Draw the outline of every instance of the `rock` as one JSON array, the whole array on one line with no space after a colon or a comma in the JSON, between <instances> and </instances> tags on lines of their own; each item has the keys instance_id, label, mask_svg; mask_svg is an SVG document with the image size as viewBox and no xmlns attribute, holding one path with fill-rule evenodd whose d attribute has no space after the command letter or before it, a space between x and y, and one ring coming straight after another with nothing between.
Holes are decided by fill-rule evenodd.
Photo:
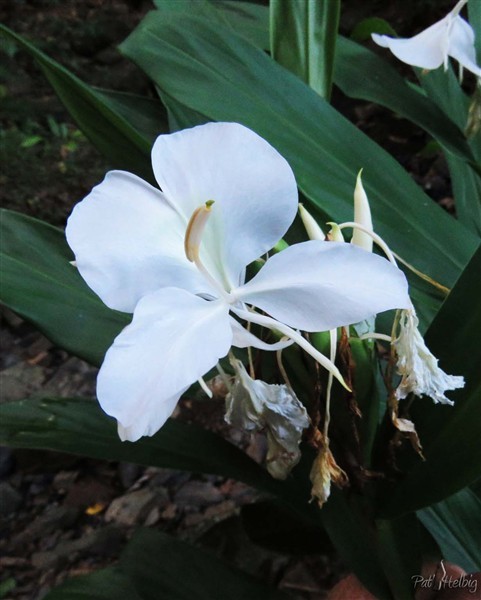
<instances>
[{"instance_id":1,"label":"rock","mask_svg":"<svg viewBox=\"0 0 481 600\"><path fill-rule=\"evenodd\" d=\"M66 563L66 555L59 554L54 550L48 551L34 552L31 558L31 562L33 566L42 571L53 569L57 570L61 565Z\"/></svg>"},{"instance_id":2,"label":"rock","mask_svg":"<svg viewBox=\"0 0 481 600\"><path fill-rule=\"evenodd\" d=\"M22 496L7 482L5 481L0 483L0 516L5 517L15 512L19 508L22 503Z\"/></svg>"},{"instance_id":3,"label":"rock","mask_svg":"<svg viewBox=\"0 0 481 600\"><path fill-rule=\"evenodd\" d=\"M183 483L187 482L191 476L189 473L175 471L171 469L159 468L153 476L151 480L151 485L158 487L168 486L172 486L179 487Z\"/></svg>"},{"instance_id":4,"label":"rock","mask_svg":"<svg viewBox=\"0 0 481 600\"><path fill-rule=\"evenodd\" d=\"M74 524L79 515L79 511L76 507L62 506L54 506L48 508L43 514L39 516L18 535L15 539L16 544L25 544L46 535L54 530L67 528Z\"/></svg>"},{"instance_id":5,"label":"rock","mask_svg":"<svg viewBox=\"0 0 481 600\"><path fill-rule=\"evenodd\" d=\"M124 489L128 489L139 479L141 475L143 470L142 466L134 463L120 462L118 468L118 473L120 481Z\"/></svg>"},{"instance_id":6,"label":"rock","mask_svg":"<svg viewBox=\"0 0 481 600\"><path fill-rule=\"evenodd\" d=\"M98 369L75 357L71 357L59 367L48 381L41 389L42 396L95 396L95 383Z\"/></svg>"},{"instance_id":7,"label":"rock","mask_svg":"<svg viewBox=\"0 0 481 600\"><path fill-rule=\"evenodd\" d=\"M0 372L0 403L10 402L28 397L40 388L44 380L44 369L36 365L30 365L27 363L23 362L14 365Z\"/></svg>"},{"instance_id":8,"label":"rock","mask_svg":"<svg viewBox=\"0 0 481 600\"><path fill-rule=\"evenodd\" d=\"M113 487L97 479L89 477L79 480L72 484L69 489L64 501L65 505L77 507L83 510L90 506L98 504L106 504L111 500L115 493Z\"/></svg>"},{"instance_id":9,"label":"rock","mask_svg":"<svg viewBox=\"0 0 481 600\"><path fill-rule=\"evenodd\" d=\"M63 493L67 491L72 485L78 477L78 471L74 471L60 470L55 476L52 482L52 487L59 492Z\"/></svg>"},{"instance_id":10,"label":"rock","mask_svg":"<svg viewBox=\"0 0 481 600\"><path fill-rule=\"evenodd\" d=\"M63 555L82 554L108 555L116 552L120 547L124 539L124 534L117 526L109 525L102 528L93 530L79 538L60 542L55 549L55 553Z\"/></svg>"},{"instance_id":11,"label":"rock","mask_svg":"<svg viewBox=\"0 0 481 600\"><path fill-rule=\"evenodd\" d=\"M154 507L149 513L144 522L145 527L150 527L154 525L160 520L161 514L160 508L158 506L154 506Z\"/></svg>"},{"instance_id":12,"label":"rock","mask_svg":"<svg viewBox=\"0 0 481 600\"><path fill-rule=\"evenodd\" d=\"M216 521L222 520L235 513L237 509L235 502L231 500L227 500L213 506L209 506L204 513L206 519L210 519Z\"/></svg>"},{"instance_id":13,"label":"rock","mask_svg":"<svg viewBox=\"0 0 481 600\"><path fill-rule=\"evenodd\" d=\"M177 505L184 508L189 507L199 508L208 506L212 504L218 503L224 500L224 496L217 487L208 482L198 481L187 481L177 492L175 495L174 500Z\"/></svg>"},{"instance_id":14,"label":"rock","mask_svg":"<svg viewBox=\"0 0 481 600\"><path fill-rule=\"evenodd\" d=\"M145 488L140 490L134 491L114 499L108 508L105 514L105 520L108 522L114 521L122 525L131 526L141 522L145 519L153 508L163 502L162 498L158 492L149 488Z\"/></svg>"}]
</instances>

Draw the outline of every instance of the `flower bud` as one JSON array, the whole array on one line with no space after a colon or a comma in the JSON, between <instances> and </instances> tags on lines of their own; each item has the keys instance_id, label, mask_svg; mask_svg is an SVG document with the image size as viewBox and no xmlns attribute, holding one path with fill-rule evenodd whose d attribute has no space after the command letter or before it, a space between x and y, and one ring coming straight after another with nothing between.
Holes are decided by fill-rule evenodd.
<instances>
[{"instance_id":1,"label":"flower bud","mask_svg":"<svg viewBox=\"0 0 481 600\"><path fill-rule=\"evenodd\" d=\"M362 175L362 168L358 174L354 194L354 221L371 231L373 230L371 214L368 198L362 184L361 173ZM373 246L373 239L369 235L362 231L354 228L354 230L351 243L360 247L369 252L372 252Z\"/></svg>"},{"instance_id":2,"label":"flower bud","mask_svg":"<svg viewBox=\"0 0 481 600\"><path fill-rule=\"evenodd\" d=\"M306 210L302 204L299 204L299 213L305 228L308 236L310 240L317 240L324 241L326 236L324 234L322 230L311 214Z\"/></svg>"}]
</instances>

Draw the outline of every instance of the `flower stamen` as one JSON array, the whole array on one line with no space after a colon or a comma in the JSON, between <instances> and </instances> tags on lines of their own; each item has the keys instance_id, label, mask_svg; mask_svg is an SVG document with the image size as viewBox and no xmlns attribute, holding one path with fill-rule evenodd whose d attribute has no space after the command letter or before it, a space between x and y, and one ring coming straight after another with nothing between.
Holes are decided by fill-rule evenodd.
<instances>
[{"instance_id":1,"label":"flower stamen","mask_svg":"<svg viewBox=\"0 0 481 600\"><path fill-rule=\"evenodd\" d=\"M205 204L195 209L189 221L186 232L184 242L184 248L187 259L191 262L196 262L199 258L199 252L201 240L203 233L211 212L215 200L208 200Z\"/></svg>"},{"instance_id":2,"label":"flower stamen","mask_svg":"<svg viewBox=\"0 0 481 600\"><path fill-rule=\"evenodd\" d=\"M186 231L184 242L184 248L187 259L195 264L198 269L209 283L219 294L223 299L229 303L233 302L232 296L224 288L209 272L203 263L200 258L200 246L203 234L215 200L208 200L205 204L195 209L189 221Z\"/></svg>"},{"instance_id":3,"label":"flower stamen","mask_svg":"<svg viewBox=\"0 0 481 600\"><path fill-rule=\"evenodd\" d=\"M288 326L270 317L253 312L237 308L233 306L231 310L241 318L268 328L272 330L277 330L292 340L303 349L323 367L331 373L347 391L351 391L344 380L339 370L333 362L312 346L302 335Z\"/></svg>"}]
</instances>

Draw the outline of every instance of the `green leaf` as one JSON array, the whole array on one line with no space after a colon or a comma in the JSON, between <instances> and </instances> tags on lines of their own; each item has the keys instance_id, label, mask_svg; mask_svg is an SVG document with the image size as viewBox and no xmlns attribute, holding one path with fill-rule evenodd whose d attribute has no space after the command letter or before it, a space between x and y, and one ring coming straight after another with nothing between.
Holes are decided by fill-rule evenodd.
<instances>
[{"instance_id":1,"label":"green leaf","mask_svg":"<svg viewBox=\"0 0 481 600\"><path fill-rule=\"evenodd\" d=\"M308 504L308 499L292 479L285 482L276 481L261 467L240 450L219 436L201 428L170 419L154 437L145 437L134 443L120 441L114 420L106 416L95 401L82 399L54 398L31 399L8 403L0 406L0 444L16 447L46 449L109 460L126 461L152 466L157 466L195 472L214 474L237 479L268 493L274 494L296 510L308 515L316 509Z\"/></svg>"},{"instance_id":2,"label":"green leaf","mask_svg":"<svg viewBox=\"0 0 481 600\"><path fill-rule=\"evenodd\" d=\"M90 574L71 578L45 595L43 600L117 600L120 598L125 598L129 600L145 600L136 590L129 576L117 566L100 570Z\"/></svg>"},{"instance_id":3,"label":"green leaf","mask_svg":"<svg viewBox=\"0 0 481 600\"><path fill-rule=\"evenodd\" d=\"M466 488L438 503L417 512L418 518L429 531L438 544L445 559L461 567L467 572L481 571L481 539L479 533L481 529L481 501L470 489Z\"/></svg>"},{"instance_id":4,"label":"green leaf","mask_svg":"<svg viewBox=\"0 0 481 600\"><path fill-rule=\"evenodd\" d=\"M268 50L270 45L269 36L269 11L268 7L248 2L232 0L214 0L213 4L236 33L243 36L254 45L264 50Z\"/></svg>"},{"instance_id":5,"label":"green leaf","mask_svg":"<svg viewBox=\"0 0 481 600\"><path fill-rule=\"evenodd\" d=\"M364 167L364 183L370 199L377 231L399 255L420 270L448 286L452 285L476 248L476 239L431 201L392 158L345 119L317 94L263 53L229 30L190 16L163 18L153 11L120 47L122 51L140 65L162 91L175 101L213 120L240 122L256 131L275 146L292 165L301 191L323 211L339 222L352 219L352 195L358 168ZM446 246L445 239L460 240L456 245Z\"/></svg>"},{"instance_id":6,"label":"green leaf","mask_svg":"<svg viewBox=\"0 0 481 600\"><path fill-rule=\"evenodd\" d=\"M392 599L387 580L380 562L374 528L367 519L365 513L353 495L349 500L343 492L334 487L331 490L331 495L320 511L320 517L323 525L341 557L350 567L359 579L375 597L384 600Z\"/></svg>"},{"instance_id":7,"label":"green leaf","mask_svg":"<svg viewBox=\"0 0 481 600\"><path fill-rule=\"evenodd\" d=\"M151 146L159 134L167 133L169 130L167 119L166 109L158 99L125 92L96 88L92 88L99 93L115 112L132 125L137 132L141 134L146 141L148 141L149 155Z\"/></svg>"},{"instance_id":8,"label":"green leaf","mask_svg":"<svg viewBox=\"0 0 481 600\"><path fill-rule=\"evenodd\" d=\"M65 240L63 231L33 218L3 209L0 212L0 230L2 241L0 257L1 292L0 299L7 306L32 322L53 342L80 357L94 364L100 364L113 339L130 320L128 315L108 309L86 285L73 265L69 262L74 258Z\"/></svg>"},{"instance_id":9,"label":"green leaf","mask_svg":"<svg viewBox=\"0 0 481 600\"><path fill-rule=\"evenodd\" d=\"M152 180L150 162L151 136L146 136L135 128L133 120L126 116L125 106L128 102L125 96L124 102L117 96L97 90L84 83L68 70L39 50L24 38L0 24L0 35L16 43L33 57L39 65L61 100L80 128L96 147L111 160L115 167L128 169L147 179ZM162 122L156 121L156 128L162 127L165 132L166 121ZM129 112L131 117L135 106L130 102ZM123 108L119 110L119 104L123 104ZM145 107L145 102L138 109Z\"/></svg>"},{"instance_id":10,"label":"green leaf","mask_svg":"<svg viewBox=\"0 0 481 600\"><path fill-rule=\"evenodd\" d=\"M169 0L154 0L154 4L158 10L166 13L180 13L186 15L194 13L205 17L221 25L228 25L239 35L241 35L256 46L265 50L269 50L269 11L268 7L249 2L233 0L177 0L173 2Z\"/></svg>"},{"instance_id":11,"label":"green leaf","mask_svg":"<svg viewBox=\"0 0 481 600\"><path fill-rule=\"evenodd\" d=\"M410 514L394 520L376 520L376 527L378 539L380 559L392 590L393 596L396 600L413 600L415 596L411 578L413 574L421 572L422 561L418 536L419 525L414 514Z\"/></svg>"},{"instance_id":12,"label":"green leaf","mask_svg":"<svg viewBox=\"0 0 481 600\"><path fill-rule=\"evenodd\" d=\"M302 518L275 501L264 501L243 506L241 512L242 524L249 538L256 544L275 551L291 554L326 554L334 549L324 529L317 523Z\"/></svg>"},{"instance_id":13,"label":"green leaf","mask_svg":"<svg viewBox=\"0 0 481 600\"><path fill-rule=\"evenodd\" d=\"M468 228L479 236L481 235L481 136L478 131L478 134L469 139L469 143L474 159L473 168L449 157L448 161L455 197L457 214L460 221ZM446 73L441 68L427 73L416 70L423 88L432 102L436 105L456 123L461 130L465 130L468 120L468 113L470 101L463 91L451 68Z\"/></svg>"},{"instance_id":14,"label":"green leaf","mask_svg":"<svg viewBox=\"0 0 481 600\"><path fill-rule=\"evenodd\" d=\"M383 516L391 516L418 509L439 501L465 487L481 476L481 373L479 367L481 363L481 348L478 334L481 330L481 290L479 284L479 275L481 271L481 245L448 297L426 334L426 344L439 360L440 365L447 373L465 376L466 384L464 389L447 393L455 402L455 406L436 405L428 398L416 399L411 408L411 417L415 424L425 451L426 462L418 461L404 480L397 486L393 495L383 512Z\"/></svg>"},{"instance_id":15,"label":"green leaf","mask_svg":"<svg viewBox=\"0 0 481 600\"><path fill-rule=\"evenodd\" d=\"M396 37L396 33L386 20L376 17L369 17L371 18L366 18L357 23L353 29L350 36L352 40L359 42L369 40L371 39L371 34L375 33L388 35Z\"/></svg>"},{"instance_id":16,"label":"green leaf","mask_svg":"<svg viewBox=\"0 0 481 600\"><path fill-rule=\"evenodd\" d=\"M270 41L271 55L276 61L301 79L322 97L329 100L331 93L337 33L340 13L340 0L318 0L314 2L307 2L303 0L270 0Z\"/></svg>"},{"instance_id":17,"label":"green leaf","mask_svg":"<svg viewBox=\"0 0 481 600\"><path fill-rule=\"evenodd\" d=\"M465 161L476 161L461 128L446 115L439 107L423 94L421 90L406 82L393 67L373 52L342 36L339 35L336 58L334 80L336 85L349 97L374 102L391 110L421 127L436 139L449 152Z\"/></svg>"},{"instance_id":18,"label":"green leaf","mask_svg":"<svg viewBox=\"0 0 481 600\"><path fill-rule=\"evenodd\" d=\"M111 568L89 575L71 579L46 596L44 600L59 600L67 598L74 600L116 600L120 597L136 600L193 600L287 600L288 596L256 580L251 576L229 565L207 551L171 537L161 532L145 529L137 531L123 552L117 568ZM122 589L122 584L127 584L126 589Z\"/></svg>"},{"instance_id":19,"label":"green leaf","mask_svg":"<svg viewBox=\"0 0 481 600\"><path fill-rule=\"evenodd\" d=\"M475 33L475 44L477 59L477 63L480 64L481 62L481 4L478 2L469 2L468 5L468 10L469 22L473 29Z\"/></svg>"}]
</instances>

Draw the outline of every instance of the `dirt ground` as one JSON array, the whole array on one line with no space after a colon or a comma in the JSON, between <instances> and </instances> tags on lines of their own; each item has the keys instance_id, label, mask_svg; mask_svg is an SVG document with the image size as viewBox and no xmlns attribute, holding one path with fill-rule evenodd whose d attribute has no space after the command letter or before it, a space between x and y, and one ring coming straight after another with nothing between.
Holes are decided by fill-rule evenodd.
<instances>
[{"instance_id":1,"label":"dirt ground","mask_svg":"<svg viewBox=\"0 0 481 600\"><path fill-rule=\"evenodd\" d=\"M296 599L320 600L345 569L329 550L320 555L288 555L254 545L241 526L241 508L257 500L256 492L235 481L122 463L103 462L53 453L0 449L0 599L40 600L47 591L69 576L89 572L114 562L134 530L144 524L211 547L240 567L291 592ZM2 205L62 226L73 205L82 198L103 176L109 165L80 133L32 61L9 44L3 46L0 93L2 99L0 197ZM41 0L8 0L0 6L0 21L36 42L38 46L90 84L151 95L150 83L137 68L123 59L115 47L136 25L152 4L141 0L75 0L64 2ZM6 309L1 312L0 401L5 402L30 396L95 396L96 369L51 344L30 325ZM451 212L454 208L447 168L440 154L429 149L427 136L413 126L371 103L349 101L336 91L332 102L348 117L395 156L430 196ZM342 26L346 34L358 20L370 12L388 19L401 34L434 21L452 3L413 2L410 22L403 20L409 2L364 2L361 15L358 2L347 1ZM222 402L183 400L178 415L218 431L260 461L266 448L262 436L251 438L224 425Z\"/></svg>"}]
</instances>

